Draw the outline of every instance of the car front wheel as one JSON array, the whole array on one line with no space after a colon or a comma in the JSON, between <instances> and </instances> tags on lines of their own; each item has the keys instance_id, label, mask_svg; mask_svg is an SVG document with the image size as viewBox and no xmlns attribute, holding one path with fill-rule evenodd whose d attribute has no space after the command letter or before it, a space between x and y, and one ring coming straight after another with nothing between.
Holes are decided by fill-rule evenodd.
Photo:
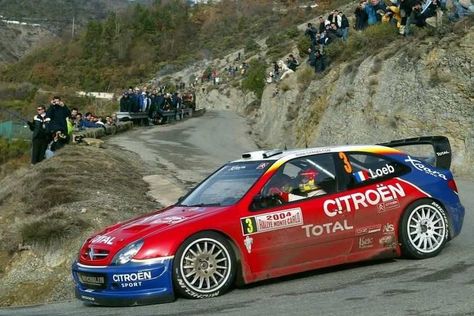
<instances>
[{"instance_id":1,"label":"car front wheel","mask_svg":"<svg viewBox=\"0 0 474 316\"><path fill-rule=\"evenodd\" d=\"M176 254L173 269L173 278L176 290L183 296L189 298L206 298L218 296L226 292L232 285L235 279L236 267L235 255L229 242L219 234L211 232L203 232L195 235L189 238L181 245Z\"/></svg>"},{"instance_id":2,"label":"car front wheel","mask_svg":"<svg viewBox=\"0 0 474 316\"><path fill-rule=\"evenodd\" d=\"M424 199L414 203L408 207L403 216L400 227L400 237L402 250L405 255L412 258L421 259L432 257L440 253L448 239L449 235L449 224L446 212L442 206L433 200Z\"/></svg>"}]
</instances>

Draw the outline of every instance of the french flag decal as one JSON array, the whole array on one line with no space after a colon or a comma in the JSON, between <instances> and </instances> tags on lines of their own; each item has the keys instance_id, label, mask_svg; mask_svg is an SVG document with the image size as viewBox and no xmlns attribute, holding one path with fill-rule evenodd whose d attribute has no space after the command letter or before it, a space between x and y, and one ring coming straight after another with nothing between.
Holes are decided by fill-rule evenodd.
<instances>
[{"instance_id":1,"label":"french flag decal","mask_svg":"<svg viewBox=\"0 0 474 316\"><path fill-rule=\"evenodd\" d=\"M370 179L370 176L368 172L364 170L362 171L361 171L354 173L354 176L357 182L359 183L367 180Z\"/></svg>"}]
</instances>

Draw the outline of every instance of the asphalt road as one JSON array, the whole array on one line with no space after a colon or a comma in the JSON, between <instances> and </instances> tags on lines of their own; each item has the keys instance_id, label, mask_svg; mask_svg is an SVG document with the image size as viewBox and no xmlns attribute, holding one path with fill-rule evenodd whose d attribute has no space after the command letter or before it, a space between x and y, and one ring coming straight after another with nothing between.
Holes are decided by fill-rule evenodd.
<instances>
[{"instance_id":1,"label":"asphalt road","mask_svg":"<svg viewBox=\"0 0 474 316\"><path fill-rule=\"evenodd\" d=\"M174 303L128 308L89 307L76 300L62 303L0 310L0 315L138 315L312 315L474 315L474 220L471 213L474 208L474 181L466 179L457 179L462 201L466 208L466 216L462 233L448 244L438 257L421 261L415 260L398 259L347 265L305 273L250 285L240 289L235 289L223 296L204 300L190 300L179 298ZM110 141L137 152L157 175L167 174L171 177L156 176L149 181L158 188L162 186L175 187L175 195L201 178L227 160L238 158L243 151L255 148L242 120L230 112L218 112L170 126L137 130L117 137ZM160 191L151 194L164 202L167 197L160 197Z\"/></svg>"}]
</instances>

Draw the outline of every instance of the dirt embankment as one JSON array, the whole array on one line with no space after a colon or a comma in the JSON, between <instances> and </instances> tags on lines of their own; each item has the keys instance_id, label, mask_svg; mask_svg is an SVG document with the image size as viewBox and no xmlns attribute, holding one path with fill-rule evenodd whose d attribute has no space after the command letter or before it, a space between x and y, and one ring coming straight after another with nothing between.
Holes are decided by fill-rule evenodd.
<instances>
[{"instance_id":1,"label":"dirt embankment","mask_svg":"<svg viewBox=\"0 0 474 316\"><path fill-rule=\"evenodd\" d=\"M147 198L148 185L142 180L144 167L134 154L112 146L101 148L72 145L61 150L58 155L33 167L22 169L0 181L0 283L2 287L0 294L0 306L43 303L71 298L73 294L70 266L81 244L87 236L109 225L141 214L159 208L158 204Z\"/></svg>"}]
</instances>

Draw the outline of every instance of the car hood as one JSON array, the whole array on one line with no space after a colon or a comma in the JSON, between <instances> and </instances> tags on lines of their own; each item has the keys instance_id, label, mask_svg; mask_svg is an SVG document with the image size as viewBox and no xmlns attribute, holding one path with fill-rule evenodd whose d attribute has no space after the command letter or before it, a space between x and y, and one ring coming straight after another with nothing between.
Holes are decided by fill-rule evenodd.
<instances>
[{"instance_id":1,"label":"car hood","mask_svg":"<svg viewBox=\"0 0 474 316\"><path fill-rule=\"evenodd\" d=\"M208 215L219 211L228 207L190 207L174 206L123 223L119 223L109 227L100 233L90 238L86 241L81 249L80 256L80 262L93 265L108 264L119 250L135 241L160 232L172 226L179 225ZM91 251L91 247L96 257L90 255Z\"/></svg>"}]
</instances>

